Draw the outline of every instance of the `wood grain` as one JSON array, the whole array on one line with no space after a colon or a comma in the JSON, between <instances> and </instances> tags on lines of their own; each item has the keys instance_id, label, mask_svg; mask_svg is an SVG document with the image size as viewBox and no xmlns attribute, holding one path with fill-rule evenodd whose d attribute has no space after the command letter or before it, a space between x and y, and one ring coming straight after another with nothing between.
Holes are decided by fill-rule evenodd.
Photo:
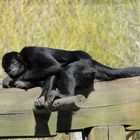
<instances>
[{"instance_id":1,"label":"wood grain","mask_svg":"<svg viewBox=\"0 0 140 140\"><path fill-rule=\"evenodd\" d=\"M79 105L81 109L76 111L72 110L60 110L55 112L39 114L34 114L33 110L34 104L34 100L38 97L41 92L41 88L35 88L26 92L24 90L14 89L4 89L0 88L0 137L6 137L10 136L13 137L17 136L17 137L21 136L25 137L30 136L51 136L56 135L57 130L59 132L75 130L83 129L88 127L99 126L115 126L113 125L125 126L126 130L139 130L140 128L140 77L135 77L133 78L129 78L117 80L110 82L96 82L94 87L96 91L92 91L87 99L83 101L83 103Z\"/></svg>"}]
</instances>

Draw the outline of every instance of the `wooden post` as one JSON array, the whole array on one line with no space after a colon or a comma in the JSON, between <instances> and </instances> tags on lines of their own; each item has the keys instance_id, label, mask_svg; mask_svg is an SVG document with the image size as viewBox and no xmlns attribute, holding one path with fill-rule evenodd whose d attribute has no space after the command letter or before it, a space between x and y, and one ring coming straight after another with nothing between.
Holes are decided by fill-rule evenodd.
<instances>
[{"instance_id":1,"label":"wooden post","mask_svg":"<svg viewBox=\"0 0 140 140\"><path fill-rule=\"evenodd\" d=\"M126 136L124 127L122 126L98 126L100 127L95 127L92 129L87 137L84 137L84 140L126 140Z\"/></svg>"},{"instance_id":2,"label":"wooden post","mask_svg":"<svg viewBox=\"0 0 140 140\"><path fill-rule=\"evenodd\" d=\"M89 134L88 139L86 140L109 140L108 137L108 127L106 126L100 126L98 127L94 127Z\"/></svg>"},{"instance_id":3,"label":"wooden post","mask_svg":"<svg viewBox=\"0 0 140 140\"><path fill-rule=\"evenodd\" d=\"M110 126L109 129L109 140L126 140L126 135L125 130L123 126Z\"/></svg>"},{"instance_id":4,"label":"wooden post","mask_svg":"<svg viewBox=\"0 0 140 140\"><path fill-rule=\"evenodd\" d=\"M78 132L70 132L69 135L69 140L82 140L82 135L81 131L76 131Z\"/></svg>"}]
</instances>

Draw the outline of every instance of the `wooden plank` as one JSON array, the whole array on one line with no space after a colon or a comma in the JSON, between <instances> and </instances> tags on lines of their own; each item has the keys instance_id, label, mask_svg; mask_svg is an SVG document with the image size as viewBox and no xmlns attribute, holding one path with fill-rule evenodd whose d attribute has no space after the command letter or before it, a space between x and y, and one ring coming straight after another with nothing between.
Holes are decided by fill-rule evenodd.
<instances>
[{"instance_id":1,"label":"wooden plank","mask_svg":"<svg viewBox=\"0 0 140 140\"><path fill-rule=\"evenodd\" d=\"M100 126L102 127L94 127L91 131L89 140L109 140L108 137L108 127L104 126Z\"/></svg>"},{"instance_id":2,"label":"wooden plank","mask_svg":"<svg viewBox=\"0 0 140 140\"><path fill-rule=\"evenodd\" d=\"M126 140L126 135L125 130L123 126L109 126L109 140Z\"/></svg>"},{"instance_id":3,"label":"wooden plank","mask_svg":"<svg viewBox=\"0 0 140 140\"><path fill-rule=\"evenodd\" d=\"M76 111L66 111L52 112L51 114L47 113L42 114L34 116L32 109L34 105L34 101L39 95L42 89L37 88L30 90L26 92L22 90L16 89L4 89L0 88L0 136L45 136L56 135L56 131L62 132L63 131L76 130L82 129L93 126L106 125L125 125L127 130L139 130L140 128L140 86L140 77L134 77L136 78L131 78L118 80L110 82L101 82L95 83L95 91L90 93L90 94L86 101L81 105L81 109Z\"/></svg>"},{"instance_id":4,"label":"wooden plank","mask_svg":"<svg viewBox=\"0 0 140 140\"><path fill-rule=\"evenodd\" d=\"M39 88L31 90L27 92L17 89L2 89L1 87L0 92L0 137L18 137L23 136L27 137L38 136L45 136L56 135L56 119L52 121L47 122L47 120L48 118L56 116L56 112L55 112L52 114L48 114L36 115L34 116L32 109L34 105L34 99L36 99L41 91ZM50 129L48 129L48 124L50 127Z\"/></svg>"}]
</instances>

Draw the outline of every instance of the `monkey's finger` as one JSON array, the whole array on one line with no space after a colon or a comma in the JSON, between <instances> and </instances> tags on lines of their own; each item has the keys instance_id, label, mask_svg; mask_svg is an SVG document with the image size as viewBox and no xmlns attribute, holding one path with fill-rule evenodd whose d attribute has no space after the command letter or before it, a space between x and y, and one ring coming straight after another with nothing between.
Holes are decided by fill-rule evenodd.
<instances>
[{"instance_id":1,"label":"monkey's finger","mask_svg":"<svg viewBox=\"0 0 140 140\"><path fill-rule=\"evenodd\" d=\"M37 100L39 99L35 100L34 104L36 105L34 106L41 106L41 104L39 100Z\"/></svg>"},{"instance_id":2,"label":"monkey's finger","mask_svg":"<svg viewBox=\"0 0 140 140\"><path fill-rule=\"evenodd\" d=\"M34 103L35 107L39 109L45 108L44 107L45 100L41 99L43 98L39 98L35 100Z\"/></svg>"},{"instance_id":3,"label":"monkey's finger","mask_svg":"<svg viewBox=\"0 0 140 140\"><path fill-rule=\"evenodd\" d=\"M2 86L4 88L10 88L9 82L5 81L3 81Z\"/></svg>"},{"instance_id":4,"label":"monkey's finger","mask_svg":"<svg viewBox=\"0 0 140 140\"><path fill-rule=\"evenodd\" d=\"M47 96L47 100L48 104L54 103L53 102L55 98L55 95L51 94Z\"/></svg>"}]
</instances>

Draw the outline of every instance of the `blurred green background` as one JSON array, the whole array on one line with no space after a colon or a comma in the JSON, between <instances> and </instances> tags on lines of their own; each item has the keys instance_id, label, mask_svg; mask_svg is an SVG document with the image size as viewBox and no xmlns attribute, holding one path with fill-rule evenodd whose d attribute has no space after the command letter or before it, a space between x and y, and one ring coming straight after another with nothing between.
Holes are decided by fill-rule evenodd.
<instances>
[{"instance_id":1,"label":"blurred green background","mask_svg":"<svg viewBox=\"0 0 140 140\"><path fill-rule=\"evenodd\" d=\"M14 50L20 51L24 46L32 45L43 46L48 46L53 48L57 48L71 50L84 50L92 55L94 59L95 59L102 63L115 67L120 67L133 66L139 65L140 57L139 58L140 48L140 0L1 0L0 3L0 62L4 53ZM0 77L3 77L4 73L0 65Z\"/></svg>"},{"instance_id":2,"label":"blurred green background","mask_svg":"<svg viewBox=\"0 0 140 140\"><path fill-rule=\"evenodd\" d=\"M115 67L119 67L136 66L140 65L140 1L138 0L0 0L0 63L2 57L4 53L14 50L20 51L24 46L32 45L43 46L48 46L53 48L57 48L69 50L83 50L91 54L96 60L109 66ZM0 76L1 78L5 75L0 64Z\"/></svg>"}]
</instances>

